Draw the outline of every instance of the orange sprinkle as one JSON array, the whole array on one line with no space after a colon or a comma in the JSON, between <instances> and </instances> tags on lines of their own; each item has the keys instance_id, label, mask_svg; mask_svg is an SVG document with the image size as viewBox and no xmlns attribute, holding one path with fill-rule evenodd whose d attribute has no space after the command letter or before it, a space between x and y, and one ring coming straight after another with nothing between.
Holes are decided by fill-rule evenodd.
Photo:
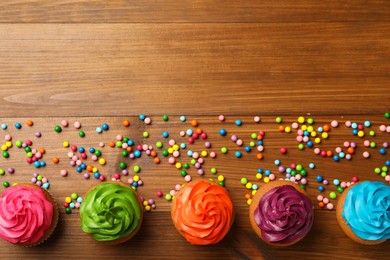
<instances>
[{"instance_id":1,"label":"orange sprinkle","mask_svg":"<svg viewBox=\"0 0 390 260\"><path fill-rule=\"evenodd\" d=\"M45 153L45 149L44 148L40 148L39 151L42 155L43 154Z\"/></svg>"},{"instance_id":2,"label":"orange sprinkle","mask_svg":"<svg viewBox=\"0 0 390 260\"><path fill-rule=\"evenodd\" d=\"M251 195L249 194L245 194L245 199L247 200L251 198Z\"/></svg>"},{"instance_id":3,"label":"orange sprinkle","mask_svg":"<svg viewBox=\"0 0 390 260\"><path fill-rule=\"evenodd\" d=\"M197 128L196 131L197 134L202 134L203 130L201 128Z\"/></svg>"},{"instance_id":4,"label":"orange sprinkle","mask_svg":"<svg viewBox=\"0 0 390 260\"><path fill-rule=\"evenodd\" d=\"M54 161L52 162L56 164L59 163L59 158L57 157L53 157L52 161Z\"/></svg>"},{"instance_id":5,"label":"orange sprinkle","mask_svg":"<svg viewBox=\"0 0 390 260\"><path fill-rule=\"evenodd\" d=\"M353 147L349 147L347 150L348 153L350 154L354 154L354 150L355 151Z\"/></svg>"},{"instance_id":6,"label":"orange sprinkle","mask_svg":"<svg viewBox=\"0 0 390 260\"><path fill-rule=\"evenodd\" d=\"M157 164L161 163L160 162L160 159L157 157L154 158L154 163Z\"/></svg>"},{"instance_id":7,"label":"orange sprinkle","mask_svg":"<svg viewBox=\"0 0 390 260\"><path fill-rule=\"evenodd\" d=\"M157 156L157 152L153 150L153 152L152 150L150 154L152 157L156 157Z\"/></svg>"},{"instance_id":8,"label":"orange sprinkle","mask_svg":"<svg viewBox=\"0 0 390 260\"><path fill-rule=\"evenodd\" d=\"M330 126L326 124L324 125L323 126L323 131L328 132L330 130Z\"/></svg>"},{"instance_id":9,"label":"orange sprinkle","mask_svg":"<svg viewBox=\"0 0 390 260\"><path fill-rule=\"evenodd\" d=\"M198 124L197 120L192 120L191 123L192 126L194 127L198 126Z\"/></svg>"},{"instance_id":10,"label":"orange sprinkle","mask_svg":"<svg viewBox=\"0 0 390 260\"><path fill-rule=\"evenodd\" d=\"M114 146L115 148L115 144L112 140L109 144L109 146L113 148Z\"/></svg>"},{"instance_id":11,"label":"orange sprinkle","mask_svg":"<svg viewBox=\"0 0 390 260\"><path fill-rule=\"evenodd\" d=\"M31 120L27 120L27 125L29 126L33 126L33 121Z\"/></svg>"},{"instance_id":12,"label":"orange sprinkle","mask_svg":"<svg viewBox=\"0 0 390 260\"><path fill-rule=\"evenodd\" d=\"M256 157L257 157L258 160L262 160L263 159L263 155L260 153L258 153Z\"/></svg>"},{"instance_id":13,"label":"orange sprinkle","mask_svg":"<svg viewBox=\"0 0 390 260\"><path fill-rule=\"evenodd\" d=\"M280 132L284 132L285 128L283 125L280 125L278 128Z\"/></svg>"},{"instance_id":14,"label":"orange sprinkle","mask_svg":"<svg viewBox=\"0 0 390 260\"><path fill-rule=\"evenodd\" d=\"M325 206L324 201L323 203L322 201L318 203L318 205L321 209L322 208Z\"/></svg>"},{"instance_id":15,"label":"orange sprinkle","mask_svg":"<svg viewBox=\"0 0 390 260\"><path fill-rule=\"evenodd\" d=\"M131 123L127 120L124 120L123 122L123 126L128 127L130 124Z\"/></svg>"},{"instance_id":16,"label":"orange sprinkle","mask_svg":"<svg viewBox=\"0 0 390 260\"><path fill-rule=\"evenodd\" d=\"M91 165L87 165L87 168L86 168L88 172L92 172L93 170L93 166Z\"/></svg>"},{"instance_id":17,"label":"orange sprinkle","mask_svg":"<svg viewBox=\"0 0 390 260\"><path fill-rule=\"evenodd\" d=\"M326 153L327 156L330 157L334 154L333 153L331 150L328 150Z\"/></svg>"},{"instance_id":18,"label":"orange sprinkle","mask_svg":"<svg viewBox=\"0 0 390 260\"><path fill-rule=\"evenodd\" d=\"M259 134L258 136L257 134L257 140L262 140L263 138L263 136Z\"/></svg>"},{"instance_id":19,"label":"orange sprinkle","mask_svg":"<svg viewBox=\"0 0 390 260\"><path fill-rule=\"evenodd\" d=\"M132 151L132 147L130 146L129 145L126 149L127 152L131 152Z\"/></svg>"}]
</instances>

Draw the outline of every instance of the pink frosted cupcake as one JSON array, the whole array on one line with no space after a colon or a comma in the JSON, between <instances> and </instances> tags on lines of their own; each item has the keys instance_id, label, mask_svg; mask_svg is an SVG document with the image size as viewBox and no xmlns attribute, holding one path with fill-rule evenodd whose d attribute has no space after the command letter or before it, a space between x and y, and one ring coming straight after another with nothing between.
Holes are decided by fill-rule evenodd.
<instances>
[{"instance_id":1,"label":"pink frosted cupcake","mask_svg":"<svg viewBox=\"0 0 390 260\"><path fill-rule=\"evenodd\" d=\"M0 237L5 240L13 244L24 246L34 246L39 244L46 240L52 233L57 225L59 214L57 204L49 192L33 184L17 184L6 189L2 194L0 198Z\"/></svg>"}]
</instances>

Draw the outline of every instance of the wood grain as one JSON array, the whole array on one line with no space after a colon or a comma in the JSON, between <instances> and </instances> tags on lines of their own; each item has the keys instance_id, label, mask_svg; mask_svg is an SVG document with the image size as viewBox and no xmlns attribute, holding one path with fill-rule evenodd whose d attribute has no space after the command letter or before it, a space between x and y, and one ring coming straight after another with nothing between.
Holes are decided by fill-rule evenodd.
<instances>
[{"instance_id":1,"label":"wood grain","mask_svg":"<svg viewBox=\"0 0 390 260\"><path fill-rule=\"evenodd\" d=\"M184 182L178 171L164 159L156 166L148 155L136 160L125 159L131 169L136 164L142 166L141 177L146 184L138 190L143 197L157 199L157 209L147 214L139 234L127 243L111 248L90 240L80 229L78 212L67 215L62 207L58 227L54 235L42 246L23 249L0 241L1 259L78 258L225 259L334 259L387 259L388 243L372 247L359 246L345 236L336 223L335 212L316 207L314 226L308 237L293 247L282 249L269 247L260 241L250 227L245 196L248 192L240 183L240 177L246 177L260 185L265 185L254 178L258 168L277 170L273 160L280 159L283 165L301 162L305 167L313 161L317 168L309 171L307 192L315 204L318 193L315 176L321 174L331 181L335 178L347 181L356 175L362 180L384 180L373 172L374 168L383 166L389 155L379 155L378 149L363 147L364 139L374 140L379 147L390 138L388 133L378 132L379 124L390 125L383 113L390 110L390 5L386 0L328 1L301 0L297 1L187 1L71 0L5 0L0 2L0 123L8 124L8 130L0 130L3 135L10 133L14 140L32 139L34 148L45 147L48 167L37 169L26 163L26 153L15 147L10 149L10 159L0 158L0 168L15 167L15 173L0 176L1 181L29 182L35 170L50 179L52 192L60 205L74 191L83 196L89 188L98 182L94 179L86 180L69 165L66 149L61 146L64 140L87 147L97 147L100 142L108 143L118 134L133 138L135 142L154 145L159 139L168 144L161 136L162 131L169 131L171 137L182 143L187 139L179 137L179 131L191 128L189 121L196 118L207 134L213 150L218 153L216 160L205 158L206 178L216 178L209 171L214 166L224 175L237 212L236 220L228 236L218 245L203 247L189 245L175 230L170 219L170 202L156 198L155 191L169 192L175 184ZM275 116L283 116L283 125L290 125L299 116L314 117L316 128L337 119L341 126L330 131L331 137L316 146L332 151L346 141L355 141L358 147L352 160L335 162L331 159L315 156L312 149L297 150L296 133L280 133L275 122ZM265 130L263 161L256 160L256 151L245 153L241 159L234 158L234 152L241 149L228 139L235 133L248 145L251 132ZM118 169L118 164L122 159L118 150L107 147L101 148L108 165L98 167L109 179ZM361 123L369 119L377 135L373 137L357 138L343 124L348 120ZM69 127L59 134L52 130L65 118L71 122L80 121L87 136L81 140L76 129ZM145 126L137 117L142 112L153 119L152 126ZM110 130L99 135L94 129L103 123L109 123ZM198 152L204 149L203 142L198 141L187 148ZM222 126L228 130L228 137L222 137L217 133ZM69 169L69 176L63 179L58 172L62 169ZM227 120L221 124L217 118L220 113L226 115ZM61 158L58 166L50 162L53 156ZM243 127L234 126L235 119L243 119ZM219 152L224 145L230 149L226 156ZM122 126L123 119L130 119L129 129ZM187 123L179 122L179 115L187 115ZM263 118L259 124L253 122L254 114ZM15 130L14 122L22 122L22 130ZM362 152L368 150L372 156L363 160ZM193 167L188 172L195 178L200 178ZM288 149L286 156L279 153L281 145ZM170 116L169 122L162 122L162 113ZM26 125L28 118L34 121L33 128ZM150 138L141 138L145 130L149 131ZM324 195L336 189L330 184ZM41 139L34 136L36 131L42 131ZM187 156L181 155L180 160L188 162Z\"/></svg>"},{"instance_id":2,"label":"wood grain","mask_svg":"<svg viewBox=\"0 0 390 260\"><path fill-rule=\"evenodd\" d=\"M194 1L184 0L179 2L172 0L157 1L139 0L112 0L108 1L98 0L91 1L87 0L59 0L55 1L45 0L2 0L0 14L0 22L5 23L130 23L157 23L174 22L217 23L234 22L242 23L295 22L303 23L317 21L346 21L350 22L365 21L390 21L390 4L385 0L378 0L366 1L362 0L350 1L328 1L300 0L292 2L280 0L254 1L240 1L228 0L222 1L198 0Z\"/></svg>"}]
</instances>

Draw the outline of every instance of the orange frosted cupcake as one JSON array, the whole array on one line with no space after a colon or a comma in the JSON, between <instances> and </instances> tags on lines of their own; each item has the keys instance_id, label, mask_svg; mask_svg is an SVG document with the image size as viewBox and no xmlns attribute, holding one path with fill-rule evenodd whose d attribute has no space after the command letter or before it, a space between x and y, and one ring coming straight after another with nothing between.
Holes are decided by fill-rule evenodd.
<instances>
[{"instance_id":1,"label":"orange frosted cupcake","mask_svg":"<svg viewBox=\"0 0 390 260\"><path fill-rule=\"evenodd\" d=\"M263 241L272 246L283 247L295 244L307 235L311 229L313 222L313 206L305 191L298 185L292 182L283 180L277 180L262 186L256 193L253 198L250 206L249 215L252 227L255 232Z\"/></svg>"},{"instance_id":2,"label":"orange frosted cupcake","mask_svg":"<svg viewBox=\"0 0 390 260\"><path fill-rule=\"evenodd\" d=\"M208 180L198 180L187 184L176 194L173 200L171 211L171 217L176 228L179 232L189 243L197 245L204 245L215 244L222 240L229 231L234 219L233 204L227 191L220 185Z\"/></svg>"},{"instance_id":3,"label":"orange frosted cupcake","mask_svg":"<svg viewBox=\"0 0 390 260\"><path fill-rule=\"evenodd\" d=\"M57 225L59 214L57 204L49 192L34 184L17 184L6 189L2 194L0 198L0 237L10 243L25 246L34 246L39 244L46 240L52 233Z\"/></svg>"}]
</instances>

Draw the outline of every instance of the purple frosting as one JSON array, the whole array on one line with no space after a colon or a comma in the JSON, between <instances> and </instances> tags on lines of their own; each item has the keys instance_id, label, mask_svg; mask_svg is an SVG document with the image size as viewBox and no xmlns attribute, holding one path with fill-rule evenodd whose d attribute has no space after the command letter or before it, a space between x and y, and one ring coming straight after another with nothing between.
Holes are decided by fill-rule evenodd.
<instances>
[{"instance_id":1,"label":"purple frosting","mask_svg":"<svg viewBox=\"0 0 390 260\"><path fill-rule=\"evenodd\" d=\"M256 223L261 230L261 234L263 239L268 242L273 243L287 244L303 238L310 230L313 222L313 207L310 199L305 195L298 191L293 187L289 185L282 186L276 187L264 194L254 212L254 218Z\"/></svg>"}]
</instances>

